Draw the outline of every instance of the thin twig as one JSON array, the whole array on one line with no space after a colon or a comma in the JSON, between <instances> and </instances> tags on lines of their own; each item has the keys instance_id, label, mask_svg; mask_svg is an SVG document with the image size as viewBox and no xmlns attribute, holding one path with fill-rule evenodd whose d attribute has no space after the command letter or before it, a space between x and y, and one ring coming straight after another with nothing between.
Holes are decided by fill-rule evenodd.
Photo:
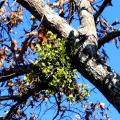
<instances>
[{"instance_id":1,"label":"thin twig","mask_svg":"<svg viewBox=\"0 0 120 120\"><path fill-rule=\"evenodd\" d=\"M104 0L104 1L100 7L99 9L94 16L95 22L97 19L102 13L107 6L107 5L111 3L111 0Z\"/></svg>"}]
</instances>

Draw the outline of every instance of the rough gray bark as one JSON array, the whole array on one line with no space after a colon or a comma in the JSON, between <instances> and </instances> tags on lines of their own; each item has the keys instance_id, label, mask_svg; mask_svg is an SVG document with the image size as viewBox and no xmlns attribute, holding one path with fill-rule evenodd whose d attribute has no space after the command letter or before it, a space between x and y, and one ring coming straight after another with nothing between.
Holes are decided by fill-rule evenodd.
<instances>
[{"instance_id":1,"label":"rough gray bark","mask_svg":"<svg viewBox=\"0 0 120 120\"><path fill-rule=\"evenodd\" d=\"M71 40L71 33L72 35L72 43L74 43L69 45L75 45L75 51L72 52L72 57L76 60L75 63L76 67L82 75L95 85L103 94L114 107L120 112L120 76L115 73L110 67L104 64L98 63L98 58L96 57L97 41L96 29L95 27L94 18L92 12L92 8L89 2L90 1L84 0L79 4L80 13L81 21L81 26L79 30L76 30L67 24L67 23L64 19L60 17L49 8L49 6L47 6L43 0L17 0L18 4L19 3L28 10L37 18L40 20L42 16L43 18L43 24L47 27L51 28L51 30L55 30L65 38L65 39L70 40ZM80 38L81 35L85 35L87 36L83 43L81 45Z\"/></svg>"}]
</instances>

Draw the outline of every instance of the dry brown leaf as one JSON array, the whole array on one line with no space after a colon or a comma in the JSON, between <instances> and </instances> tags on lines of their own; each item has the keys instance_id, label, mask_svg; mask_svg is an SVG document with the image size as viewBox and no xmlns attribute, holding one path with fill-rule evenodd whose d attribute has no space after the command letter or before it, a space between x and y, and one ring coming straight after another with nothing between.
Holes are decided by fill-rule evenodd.
<instances>
[{"instance_id":1,"label":"dry brown leaf","mask_svg":"<svg viewBox=\"0 0 120 120\"><path fill-rule=\"evenodd\" d=\"M17 110L17 115L20 116L20 109Z\"/></svg>"},{"instance_id":2,"label":"dry brown leaf","mask_svg":"<svg viewBox=\"0 0 120 120\"><path fill-rule=\"evenodd\" d=\"M39 34L37 32L33 31L31 32L30 32L24 35L24 37L33 36L37 36Z\"/></svg>"},{"instance_id":3,"label":"dry brown leaf","mask_svg":"<svg viewBox=\"0 0 120 120\"><path fill-rule=\"evenodd\" d=\"M1 61L0 60L0 69L3 65Z\"/></svg>"},{"instance_id":4,"label":"dry brown leaf","mask_svg":"<svg viewBox=\"0 0 120 120\"><path fill-rule=\"evenodd\" d=\"M47 34L47 30L45 28L41 28L38 32L38 38L42 38L42 42L47 42L48 37Z\"/></svg>"},{"instance_id":5,"label":"dry brown leaf","mask_svg":"<svg viewBox=\"0 0 120 120\"><path fill-rule=\"evenodd\" d=\"M87 110L88 109L88 105L86 105L88 104L84 105L84 109Z\"/></svg>"},{"instance_id":6,"label":"dry brown leaf","mask_svg":"<svg viewBox=\"0 0 120 120\"><path fill-rule=\"evenodd\" d=\"M10 82L8 84L9 88L10 87L14 86L14 83Z\"/></svg>"}]
</instances>

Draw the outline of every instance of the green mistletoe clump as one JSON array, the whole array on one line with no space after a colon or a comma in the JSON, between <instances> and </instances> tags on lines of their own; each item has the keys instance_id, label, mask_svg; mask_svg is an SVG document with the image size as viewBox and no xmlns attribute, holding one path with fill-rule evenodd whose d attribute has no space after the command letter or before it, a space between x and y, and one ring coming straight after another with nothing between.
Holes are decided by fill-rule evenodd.
<instances>
[{"instance_id":1,"label":"green mistletoe clump","mask_svg":"<svg viewBox=\"0 0 120 120\"><path fill-rule=\"evenodd\" d=\"M35 53L39 53L39 58L38 56L37 62L33 63L38 66L39 66L42 72L45 76L46 80L48 79L52 79L51 80L49 83L50 88L55 88L53 89L49 89L45 91L47 95L52 95L58 93L58 92L62 94L62 95L66 95L67 99L73 102L77 101L81 101L82 100L89 95L89 93L85 86L81 84L77 84L76 81L76 74L77 70L72 68L71 60L66 51L66 49L65 40L62 38L58 38L56 34L53 34L50 30L47 34L48 38L47 42L43 42L42 45L38 44L37 45L37 52ZM29 80L30 82L30 77L32 76L37 77L36 73L33 73L26 76L26 80Z\"/></svg>"}]
</instances>

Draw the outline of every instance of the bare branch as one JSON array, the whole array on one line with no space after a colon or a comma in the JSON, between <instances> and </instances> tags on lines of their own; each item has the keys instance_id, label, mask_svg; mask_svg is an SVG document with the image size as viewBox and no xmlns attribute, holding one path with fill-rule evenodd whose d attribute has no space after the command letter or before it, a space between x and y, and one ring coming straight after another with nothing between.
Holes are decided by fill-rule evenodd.
<instances>
[{"instance_id":1,"label":"bare branch","mask_svg":"<svg viewBox=\"0 0 120 120\"><path fill-rule=\"evenodd\" d=\"M55 115L52 120L55 120L59 114L59 112L60 112L61 108L60 104L61 104L61 100L60 99L58 99L60 96L59 96L59 93L58 94L59 97L57 98L55 94L54 96L57 104L57 111Z\"/></svg>"},{"instance_id":2,"label":"bare branch","mask_svg":"<svg viewBox=\"0 0 120 120\"><path fill-rule=\"evenodd\" d=\"M106 34L102 39L101 37L98 41L98 49L99 49L105 44L109 42L113 39L119 36L120 36L120 30L119 29L108 33L107 32L107 36Z\"/></svg>"},{"instance_id":3,"label":"bare branch","mask_svg":"<svg viewBox=\"0 0 120 120\"><path fill-rule=\"evenodd\" d=\"M13 113L17 111L18 105L18 103L14 104L10 109L10 110L7 114L5 118L5 120L10 120L11 117Z\"/></svg>"},{"instance_id":4,"label":"bare branch","mask_svg":"<svg viewBox=\"0 0 120 120\"><path fill-rule=\"evenodd\" d=\"M32 64L28 65L24 65L16 66L13 68L7 69L3 69L0 73L0 82L2 82L13 78L18 76L23 75L31 71L33 66Z\"/></svg>"},{"instance_id":5,"label":"bare branch","mask_svg":"<svg viewBox=\"0 0 120 120\"><path fill-rule=\"evenodd\" d=\"M15 96L0 96L0 101L11 100L17 101L19 98L19 96L17 95L13 95Z\"/></svg>"},{"instance_id":6,"label":"bare branch","mask_svg":"<svg viewBox=\"0 0 120 120\"><path fill-rule=\"evenodd\" d=\"M100 7L99 9L94 16L95 22L97 19L102 13L109 3L109 5L112 5L111 2L113 0L104 0L104 1Z\"/></svg>"}]
</instances>

